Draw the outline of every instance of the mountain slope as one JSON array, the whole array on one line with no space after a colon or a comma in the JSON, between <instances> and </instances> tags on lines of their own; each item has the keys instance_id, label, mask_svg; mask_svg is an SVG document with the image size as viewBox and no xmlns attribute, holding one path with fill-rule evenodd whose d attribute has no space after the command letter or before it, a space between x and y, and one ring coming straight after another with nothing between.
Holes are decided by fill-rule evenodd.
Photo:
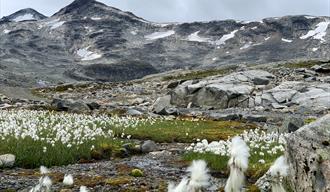
<instances>
[{"instance_id":1,"label":"mountain slope","mask_svg":"<svg viewBox=\"0 0 330 192\"><path fill-rule=\"evenodd\" d=\"M245 63L249 64L274 62L297 59L329 59L330 36L329 17L293 16L288 16L280 18L268 18L261 21L251 22L244 22L232 20L204 22L159 24L147 21L132 14L103 4L93 0L77 0L49 18L35 21L15 22L0 22L0 84L15 86L30 86L40 79L52 83L88 80L95 81L118 81L139 78L149 74L175 69L190 68L210 68L225 65Z\"/></svg>"},{"instance_id":2,"label":"mountain slope","mask_svg":"<svg viewBox=\"0 0 330 192\"><path fill-rule=\"evenodd\" d=\"M18 11L8 16L1 19L2 21L6 21L11 22L9 21L17 22L33 20L41 20L47 18L47 17L33 9L29 8L27 8Z\"/></svg>"}]
</instances>

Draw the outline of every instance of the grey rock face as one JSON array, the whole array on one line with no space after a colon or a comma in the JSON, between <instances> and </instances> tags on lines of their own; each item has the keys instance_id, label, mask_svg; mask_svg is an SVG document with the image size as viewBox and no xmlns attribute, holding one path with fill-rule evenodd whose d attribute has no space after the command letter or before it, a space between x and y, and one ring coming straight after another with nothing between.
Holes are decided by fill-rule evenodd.
<instances>
[{"instance_id":1,"label":"grey rock face","mask_svg":"<svg viewBox=\"0 0 330 192\"><path fill-rule=\"evenodd\" d=\"M147 153L152 152L157 150L158 148L155 142L150 140L146 140L148 141L144 141L141 146L141 152L143 153Z\"/></svg>"},{"instance_id":2,"label":"grey rock face","mask_svg":"<svg viewBox=\"0 0 330 192\"><path fill-rule=\"evenodd\" d=\"M330 191L330 119L330 115L327 115L310 124L306 125L290 135L287 139L287 147L286 156L289 162L290 169L289 170L290 181L294 191L298 191L311 192L313 191L322 192Z\"/></svg>"},{"instance_id":3,"label":"grey rock face","mask_svg":"<svg viewBox=\"0 0 330 192\"><path fill-rule=\"evenodd\" d=\"M49 18L41 17L33 21L15 22L5 18L0 21L0 83L12 86L35 86L35 79L46 81L52 85L61 82L90 81L119 81L135 79L147 75L170 70L188 68L192 69L207 68L212 68L224 65L235 65L245 63L264 63L290 60L315 58L316 59L329 59L329 26L323 38L319 40L313 36L305 36L310 31L316 29L321 22L327 22L328 17L319 17L311 18L303 16L291 16L279 18L268 18L260 22L252 22L246 23L232 20L175 24L159 24L147 21L134 15L103 4L96 1L86 0L77 0ZM254 85L264 85L269 83L270 79L260 74L256 77L250 77ZM221 38L235 31L234 36L225 41Z\"/></svg>"},{"instance_id":4,"label":"grey rock face","mask_svg":"<svg viewBox=\"0 0 330 192\"><path fill-rule=\"evenodd\" d=\"M16 156L12 154L3 154L5 155L0 155L0 167L11 167L13 166L15 162Z\"/></svg>"},{"instance_id":5,"label":"grey rock face","mask_svg":"<svg viewBox=\"0 0 330 192\"><path fill-rule=\"evenodd\" d=\"M249 107L252 92L254 91L256 85L268 83L275 77L273 75L265 71L257 70L250 70L241 72L233 73L223 77L213 77L204 79L196 83L193 81L187 81L180 85L171 92L171 104L182 107L186 107L188 103L192 102L192 106L197 107L222 109L236 107Z\"/></svg>"}]
</instances>

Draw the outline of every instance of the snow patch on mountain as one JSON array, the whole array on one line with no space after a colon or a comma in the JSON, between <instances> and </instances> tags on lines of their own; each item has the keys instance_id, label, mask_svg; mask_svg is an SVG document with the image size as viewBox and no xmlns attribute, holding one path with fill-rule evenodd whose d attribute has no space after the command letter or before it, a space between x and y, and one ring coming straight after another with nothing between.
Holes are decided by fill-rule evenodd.
<instances>
[{"instance_id":1,"label":"snow patch on mountain","mask_svg":"<svg viewBox=\"0 0 330 192\"><path fill-rule=\"evenodd\" d=\"M230 33L225 35L224 35L218 40L215 42L217 46L218 45L224 45L226 41L234 37L236 32L239 30L235 30Z\"/></svg>"},{"instance_id":2,"label":"snow patch on mountain","mask_svg":"<svg viewBox=\"0 0 330 192\"><path fill-rule=\"evenodd\" d=\"M91 17L92 20L97 21L103 19L100 17Z\"/></svg>"},{"instance_id":3,"label":"snow patch on mountain","mask_svg":"<svg viewBox=\"0 0 330 192\"><path fill-rule=\"evenodd\" d=\"M315 52L320 48L312 48L312 51Z\"/></svg>"},{"instance_id":4,"label":"snow patch on mountain","mask_svg":"<svg viewBox=\"0 0 330 192\"><path fill-rule=\"evenodd\" d=\"M313 16L304 16L305 18L310 19L315 19L317 17Z\"/></svg>"},{"instance_id":5,"label":"snow patch on mountain","mask_svg":"<svg viewBox=\"0 0 330 192\"><path fill-rule=\"evenodd\" d=\"M5 29L4 28L3 33L7 34L11 32L11 30Z\"/></svg>"},{"instance_id":6,"label":"snow patch on mountain","mask_svg":"<svg viewBox=\"0 0 330 192\"><path fill-rule=\"evenodd\" d=\"M80 56L82 61L88 61L97 59L102 57L102 55L88 50L90 48L88 47L80 49L77 51L77 55Z\"/></svg>"},{"instance_id":7,"label":"snow patch on mountain","mask_svg":"<svg viewBox=\"0 0 330 192\"><path fill-rule=\"evenodd\" d=\"M60 19L56 19L46 22L46 25L50 27L51 29L55 29L61 26L66 22L64 21L60 21Z\"/></svg>"},{"instance_id":8,"label":"snow patch on mountain","mask_svg":"<svg viewBox=\"0 0 330 192\"><path fill-rule=\"evenodd\" d=\"M154 40L164 38L175 34L175 31L173 30L168 30L170 31L160 32L155 32L151 34L144 36L147 40Z\"/></svg>"},{"instance_id":9,"label":"snow patch on mountain","mask_svg":"<svg viewBox=\"0 0 330 192\"><path fill-rule=\"evenodd\" d=\"M252 43L253 42L249 42L247 43L241 47L240 46L240 50L246 49L250 47L251 47Z\"/></svg>"},{"instance_id":10,"label":"snow patch on mountain","mask_svg":"<svg viewBox=\"0 0 330 192\"><path fill-rule=\"evenodd\" d=\"M289 40L289 39L282 38L281 40L284 42L290 43L294 40Z\"/></svg>"},{"instance_id":11,"label":"snow patch on mountain","mask_svg":"<svg viewBox=\"0 0 330 192\"><path fill-rule=\"evenodd\" d=\"M17 22L29 20L34 20L35 19L33 15L29 13L27 14L21 15L16 17L16 18L13 19L13 21Z\"/></svg>"},{"instance_id":12,"label":"snow patch on mountain","mask_svg":"<svg viewBox=\"0 0 330 192\"><path fill-rule=\"evenodd\" d=\"M317 24L315 29L314 30L310 30L307 34L300 37L300 39L306 39L312 37L313 39L317 39L321 41L322 42L326 41L325 40L324 38L326 34L326 31L330 23L330 22L328 19L327 21L319 22L321 23Z\"/></svg>"},{"instance_id":13,"label":"snow patch on mountain","mask_svg":"<svg viewBox=\"0 0 330 192\"><path fill-rule=\"evenodd\" d=\"M187 39L188 41L201 42L209 42L210 40L209 38L201 37L197 34L201 31L197 31L189 35Z\"/></svg>"}]
</instances>

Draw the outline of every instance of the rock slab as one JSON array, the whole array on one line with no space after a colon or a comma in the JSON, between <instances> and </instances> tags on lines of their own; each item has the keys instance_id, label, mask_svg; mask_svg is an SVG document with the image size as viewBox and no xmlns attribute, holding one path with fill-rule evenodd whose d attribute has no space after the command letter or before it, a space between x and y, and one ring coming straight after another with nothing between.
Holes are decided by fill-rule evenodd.
<instances>
[{"instance_id":1,"label":"rock slab","mask_svg":"<svg viewBox=\"0 0 330 192\"><path fill-rule=\"evenodd\" d=\"M304 126L295 132L290 135L287 139L287 147L286 156L288 160L290 168L289 169L289 180L294 191L315 192L326 192L330 191L330 114L327 115L312 123Z\"/></svg>"}]
</instances>

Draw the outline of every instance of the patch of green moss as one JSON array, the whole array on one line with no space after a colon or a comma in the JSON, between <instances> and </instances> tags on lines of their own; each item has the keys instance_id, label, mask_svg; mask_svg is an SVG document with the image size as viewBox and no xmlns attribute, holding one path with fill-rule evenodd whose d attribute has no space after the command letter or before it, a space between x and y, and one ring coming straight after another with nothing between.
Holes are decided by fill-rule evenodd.
<instances>
[{"instance_id":1,"label":"patch of green moss","mask_svg":"<svg viewBox=\"0 0 330 192\"><path fill-rule=\"evenodd\" d=\"M282 66L289 68L295 69L298 68L310 68L314 66L315 65L320 65L325 63L329 63L330 61L322 61L312 60L310 61L305 61L299 62L289 63L281 65Z\"/></svg>"},{"instance_id":2,"label":"patch of green moss","mask_svg":"<svg viewBox=\"0 0 330 192\"><path fill-rule=\"evenodd\" d=\"M304 120L305 125L306 124L309 124L317 120L316 118L308 118Z\"/></svg>"},{"instance_id":3,"label":"patch of green moss","mask_svg":"<svg viewBox=\"0 0 330 192\"><path fill-rule=\"evenodd\" d=\"M221 140L219 139L226 140L229 138L237 135L243 133L244 130L257 128L257 125L250 123L241 122L237 121L220 121L200 120L196 121L192 120L179 120L158 120L153 123L147 123L137 127L131 128L125 128L125 134L128 135L135 139L146 140L150 139L156 142L178 142L189 143L194 142L197 138L202 139L206 139L210 141ZM123 130L119 127L113 129L116 134L120 136Z\"/></svg>"},{"instance_id":4,"label":"patch of green moss","mask_svg":"<svg viewBox=\"0 0 330 192\"><path fill-rule=\"evenodd\" d=\"M255 185L251 185L249 186L248 186L246 191L249 192L260 192L260 189Z\"/></svg>"},{"instance_id":5,"label":"patch of green moss","mask_svg":"<svg viewBox=\"0 0 330 192\"><path fill-rule=\"evenodd\" d=\"M143 171L139 169L134 169L132 170L130 175L134 177L143 177L144 175Z\"/></svg>"},{"instance_id":6,"label":"patch of green moss","mask_svg":"<svg viewBox=\"0 0 330 192\"><path fill-rule=\"evenodd\" d=\"M106 185L118 186L130 183L132 181L132 177L125 176L121 176L119 177L106 179L105 182Z\"/></svg>"},{"instance_id":7,"label":"patch of green moss","mask_svg":"<svg viewBox=\"0 0 330 192\"><path fill-rule=\"evenodd\" d=\"M176 80L187 80L196 79L200 79L211 76L219 75L223 75L228 74L238 68L236 67L238 66L229 66L229 67L218 69L201 70L189 72L190 73L184 73L176 75L171 75L163 77L163 81Z\"/></svg>"}]
</instances>

